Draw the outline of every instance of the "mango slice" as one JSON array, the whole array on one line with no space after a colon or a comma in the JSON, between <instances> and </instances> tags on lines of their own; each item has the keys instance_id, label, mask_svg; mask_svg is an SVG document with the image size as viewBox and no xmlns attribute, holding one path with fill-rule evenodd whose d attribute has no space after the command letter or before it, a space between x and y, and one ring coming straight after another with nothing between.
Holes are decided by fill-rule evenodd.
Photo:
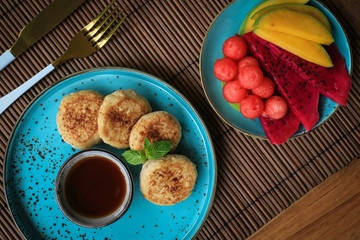
<instances>
[{"instance_id":1,"label":"mango slice","mask_svg":"<svg viewBox=\"0 0 360 240\"><path fill-rule=\"evenodd\" d=\"M272 43L310 62L317 64L324 67L334 67L330 57L322 45L311 41L288 34L280 32L272 31L261 29L255 29L253 32L257 35L263 39Z\"/></svg>"},{"instance_id":2,"label":"mango slice","mask_svg":"<svg viewBox=\"0 0 360 240\"><path fill-rule=\"evenodd\" d=\"M325 26L327 30L331 31L331 25L329 21L325 15L319 10L316 8L312 6L295 3L285 3L283 4L272 5L256 12L251 18L251 19L255 21L260 17L265 14L273 10L282 8L299 12L307 14L313 17Z\"/></svg>"},{"instance_id":3,"label":"mango slice","mask_svg":"<svg viewBox=\"0 0 360 240\"><path fill-rule=\"evenodd\" d=\"M261 2L257 5L248 13L243 22L241 26L239 31L239 35L242 35L248 32L250 32L254 30L254 29L253 25L255 21L250 18L255 14L255 13L264 8L269 6L278 4L287 3L294 3L305 4L310 1L308 0L266 0L262 2Z\"/></svg>"},{"instance_id":4,"label":"mango slice","mask_svg":"<svg viewBox=\"0 0 360 240\"><path fill-rule=\"evenodd\" d=\"M334 42L332 35L328 29L321 23L313 17L307 14L302 13L286 9L276 9L269 12L258 18L255 22L253 27L271 31L276 31L289 34L308 40L318 43L322 44L329 45Z\"/></svg>"}]
</instances>

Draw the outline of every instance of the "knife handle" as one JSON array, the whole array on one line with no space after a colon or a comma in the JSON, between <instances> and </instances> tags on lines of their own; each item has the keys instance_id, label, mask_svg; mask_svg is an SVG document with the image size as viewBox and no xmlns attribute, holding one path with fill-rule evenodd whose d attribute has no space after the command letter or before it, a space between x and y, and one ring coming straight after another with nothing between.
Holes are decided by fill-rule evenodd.
<instances>
[{"instance_id":1,"label":"knife handle","mask_svg":"<svg viewBox=\"0 0 360 240\"><path fill-rule=\"evenodd\" d=\"M0 114L1 114L19 97L45 76L55 69L55 67L51 64L49 64L49 65L34 76L28 80L20 86L11 92L4 96L0 98Z\"/></svg>"},{"instance_id":2,"label":"knife handle","mask_svg":"<svg viewBox=\"0 0 360 240\"><path fill-rule=\"evenodd\" d=\"M6 50L0 57L0 71L15 59L15 58L12 53L8 50Z\"/></svg>"}]
</instances>

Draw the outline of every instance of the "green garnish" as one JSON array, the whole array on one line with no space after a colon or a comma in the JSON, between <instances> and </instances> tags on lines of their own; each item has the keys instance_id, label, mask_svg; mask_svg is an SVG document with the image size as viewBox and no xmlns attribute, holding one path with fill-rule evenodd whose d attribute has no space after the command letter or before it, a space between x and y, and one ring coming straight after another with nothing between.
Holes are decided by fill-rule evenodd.
<instances>
[{"instance_id":1,"label":"green garnish","mask_svg":"<svg viewBox=\"0 0 360 240\"><path fill-rule=\"evenodd\" d=\"M148 160L152 160L160 158L166 154L171 150L173 146L171 142L166 140L167 141L158 141L152 144L150 142L147 137L146 139L145 137L144 146L145 151L141 151L131 150L126 151L122 154L122 158L126 160L129 164L136 165L145 163Z\"/></svg>"},{"instance_id":2,"label":"green garnish","mask_svg":"<svg viewBox=\"0 0 360 240\"><path fill-rule=\"evenodd\" d=\"M129 164L134 165L142 164L146 162L146 156L144 152L142 151L130 150L126 150L122 155L122 156Z\"/></svg>"}]
</instances>

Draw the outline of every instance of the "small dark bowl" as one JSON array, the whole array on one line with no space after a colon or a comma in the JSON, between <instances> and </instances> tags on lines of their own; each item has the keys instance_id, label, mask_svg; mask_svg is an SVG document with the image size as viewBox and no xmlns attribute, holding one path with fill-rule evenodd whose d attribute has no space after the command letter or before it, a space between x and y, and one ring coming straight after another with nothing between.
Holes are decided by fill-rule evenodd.
<instances>
[{"instance_id":1,"label":"small dark bowl","mask_svg":"<svg viewBox=\"0 0 360 240\"><path fill-rule=\"evenodd\" d=\"M128 209L132 201L134 188L133 185L133 179L130 172L126 166L118 157L111 153L100 149L90 149L88 150L80 151L68 158L60 168L56 178L55 185L55 190L56 200L58 205L60 209L67 218L74 223L80 226L91 228L97 228L106 226L116 221L122 217ZM104 217L98 218L90 218L82 216L72 209L66 199L65 192L65 182L67 174L74 164L83 159L88 157L92 157L97 156L103 157L115 163L119 167L125 178L126 184L126 192L124 201L121 204L114 212Z\"/></svg>"}]
</instances>

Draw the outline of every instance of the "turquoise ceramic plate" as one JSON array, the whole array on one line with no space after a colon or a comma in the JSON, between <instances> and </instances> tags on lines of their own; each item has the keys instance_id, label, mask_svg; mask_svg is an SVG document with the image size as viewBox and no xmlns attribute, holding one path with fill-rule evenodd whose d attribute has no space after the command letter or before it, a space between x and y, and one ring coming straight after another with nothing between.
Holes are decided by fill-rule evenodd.
<instances>
[{"instance_id":1,"label":"turquoise ceramic plate","mask_svg":"<svg viewBox=\"0 0 360 240\"><path fill-rule=\"evenodd\" d=\"M265 134L261 125L259 119L252 120L244 118L241 114L231 107L223 98L221 90L221 82L214 77L213 70L213 66L216 60L223 57L222 50L222 45L226 39L239 32L239 29L245 17L250 10L262 0L237 0L221 12L213 22L208 31L203 43L200 60L200 72L204 90L209 102L217 114L228 124L244 133L260 138L266 138ZM341 53L344 57L346 62L348 71L351 72L352 66L352 58L348 40L343 28L332 13L324 6L316 1L311 0L309 4L314 6L321 10L328 18L332 26L334 39ZM325 122L338 108L338 104L321 95L319 105L320 121L314 126L316 127ZM305 128L301 125L298 131L292 136L298 136L306 132Z\"/></svg>"},{"instance_id":2,"label":"turquoise ceramic plate","mask_svg":"<svg viewBox=\"0 0 360 240\"><path fill-rule=\"evenodd\" d=\"M214 151L209 134L203 122L191 104L178 92L168 84L152 76L134 70L115 68L102 68L86 71L72 75L58 82L42 93L22 115L13 132L6 151L4 176L7 201L15 222L24 236L28 239L126 239L191 239L198 231L205 220L212 204L215 191L217 169ZM140 166L129 166L134 178L134 196L132 204L124 216L119 220L108 226L95 229L84 228L74 224L64 216L58 207L55 199L54 186L56 175L63 162L71 155L78 151L62 141L61 137L57 131L56 116L61 99L71 92L78 91L87 89L93 89L105 95L120 89L133 89L143 96L147 98L154 110L164 110L174 115L181 123L183 136L175 153L184 154L197 164L198 178L193 194L184 201L172 206L160 206L152 204L143 198L139 188L139 180ZM93 147L109 150L117 155L121 155L124 150L117 150L102 143Z\"/></svg>"}]
</instances>

